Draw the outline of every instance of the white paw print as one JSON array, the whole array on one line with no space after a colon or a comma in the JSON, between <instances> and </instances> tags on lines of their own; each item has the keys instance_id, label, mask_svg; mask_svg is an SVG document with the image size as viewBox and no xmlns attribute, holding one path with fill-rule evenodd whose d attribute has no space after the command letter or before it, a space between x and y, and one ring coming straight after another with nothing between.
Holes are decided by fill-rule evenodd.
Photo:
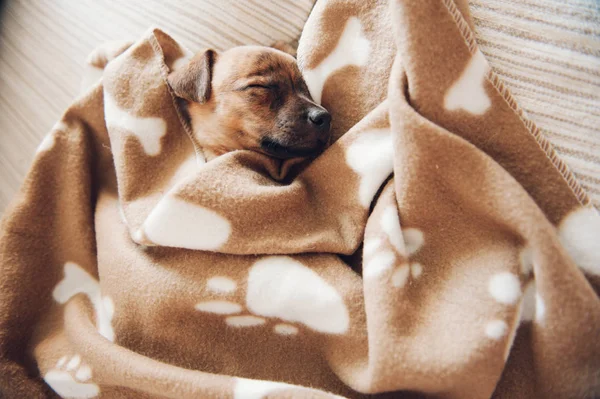
<instances>
[{"instance_id":1,"label":"white paw print","mask_svg":"<svg viewBox=\"0 0 600 399\"><path fill-rule=\"evenodd\" d=\"M417 262L411 262L410 258L420 250L424 243L424 235L419 229L413 228L401 229L397 209L393 206L389 206L383 211L381 222L381 227L393 249L381 249L385 241L381 238L372 238L365 241L364 248L364 258L366 260L363 270L363 277L367 279L377 277L394 267L398 261L398 255L408 261L403 262L393 270L391 277L392 286L400 288L403 287L411 275L413 279L419 278L423 272L423 268L421 264Z\"/></svg>"},{"instance_id":2,"label":"white paw print","mask_svg":"<svg viewBox=\"0 0 600 399\"><path fill-rule=\"evenodd\" d=\"M417 262L410 262L410 256L411 257L419 251L424 242L423 234L420 230L412 228L402 229L402 233L406 244L406 254L409 260L408 262L397 267L392 276L392 284L396 287L403 287L407 281L410 275L414 280L420 277L423 271L422 265Z\"/></svg>"},{"instance_id":3,"label":"white paw print","mask_svg":"<svg viewBox=\"0 0 600 399\"><path fill-rule=\"evenodd\" d=\"M58 360L55 367L46 373L44 377L45 382L59 395L64 398L91 398L96 397L99 393L99 387L95 383L89 382L92 376L92 372L89 366L85 365L82 361L80 355L76 354L69 359L68 356L64 356Z\"/></svg>"},{"instance_id":4,"label":"white paw print","mask_svg":"<svg viewBox=\"0 0 600 399\"><path fill-rule=\"evenodd\" d=\"M315 272L298 261L286 256L271 256L259 260L251 267L248 277L245 306L235 302L220 299L204 301L195 305L195 309L202 312L224 315L226 325L237 328L245 328L265 325L272 317L285 321L274 324L273 330L276 334L289 336L299 333L299 323L319 332L334 334L345 333L349 327L349 313L339 293ZM237 283L227 277L217 276L207 280L207 290L216 295L224 296L234 293L237 289Z\"/></svg>"}]
</instances>

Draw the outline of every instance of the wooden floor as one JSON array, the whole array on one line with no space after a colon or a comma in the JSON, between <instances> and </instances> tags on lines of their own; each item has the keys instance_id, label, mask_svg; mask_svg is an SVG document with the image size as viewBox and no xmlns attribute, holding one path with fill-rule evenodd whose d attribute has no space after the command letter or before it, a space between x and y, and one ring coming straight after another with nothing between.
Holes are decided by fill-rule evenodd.
<instances>
[{"instance_id":1,"label":"wooden floor","mask_svg":"<svg viewBox=\"0 0 600 399\"><path fill-rule=\"evenodd\" d=\"M116 39L135 39L151 26L160 26L193 51L208 46L221 50L240 44L270 44L276 40L292 41L298 37L314 0L168 0L6 0L0 18L0 214L15 194L29 166L38 143L79 92L84 60L90 51L104 41ZM471 0L478 41L493 67L505 80L523 107L547 134L593 198L600 205L600 23L598 3L590 0Z\"/></svg>"},{"instance_id":2,"label":"wooden floor","mask_svg":"<svg viewBox=\"0 0 600 399\"><path fill-rule=\"evenodd\" d=\"M89 53L98 45L108 40L136 39L152 26L163 29L194 52L206 46L221 50L243 44L258 44L269 45L278 40L292 42L297 39L315 0L282 1L278 0L169 0L6 0L0 17L0 214L4 210L20 185L30 165L37 145L68 106L79 93L84 61Z\"/></svg>"}]
</instances>

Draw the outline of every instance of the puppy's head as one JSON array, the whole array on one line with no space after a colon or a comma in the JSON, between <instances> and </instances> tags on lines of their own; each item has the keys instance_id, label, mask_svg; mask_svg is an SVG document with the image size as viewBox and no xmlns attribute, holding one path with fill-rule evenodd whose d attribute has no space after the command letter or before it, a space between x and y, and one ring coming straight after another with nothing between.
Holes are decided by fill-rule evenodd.
<instances>
[{"instance_id":1,"label":"puppy's head","mask_svg":"<svg viewBox=\"0 0 600 399\"><path fill-rule=\"evenodd\" d=\"M217 155L237 149L251 149L277 158L308 157L316 155L322 151L329 141L331 116L324 108L314 103L293 57L278 50L266 47L252 46L235 47L221 54L209 50L199 53L185 66L170 75L168 81L175 94L188 102L188 108L194 133L201 144Z\"/></svg>"}]
</instances>

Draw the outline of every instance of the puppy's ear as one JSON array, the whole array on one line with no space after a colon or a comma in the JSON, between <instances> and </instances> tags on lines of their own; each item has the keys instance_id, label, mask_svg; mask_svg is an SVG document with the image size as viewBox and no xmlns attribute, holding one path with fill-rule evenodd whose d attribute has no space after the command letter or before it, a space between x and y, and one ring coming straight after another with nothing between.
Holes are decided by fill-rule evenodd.
<instances>
[{"instance_id":1,"label":"puppy's ear","mask_svg":"<svg viewBox=\"0 0 600 399\"><path fill-rule=\"evenodd\" d=\"M214 50L208 49L203 52L196 54L187 65L172 73L168 77L168 82L174 92L177 96L192 102L203 103L209 100L211 93L211 83L213 66L217 59L218 55Z\"/></svg>"}]
</instances>

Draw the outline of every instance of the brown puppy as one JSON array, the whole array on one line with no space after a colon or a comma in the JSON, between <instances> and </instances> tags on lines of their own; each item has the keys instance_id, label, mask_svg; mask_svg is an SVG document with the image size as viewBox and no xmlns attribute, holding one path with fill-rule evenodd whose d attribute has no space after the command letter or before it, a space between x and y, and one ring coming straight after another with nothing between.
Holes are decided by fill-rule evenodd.
<instances>
[{"instance_id":1,"label":"brown puppy","mask_svg":"<svg viewBox=\"0 0 600 399\"><path fill-rule=\"evenodd\" d=\"M188 64L169 75L168 81L175 94L186 101L194 135L210 158L238 149L254 150L276 158L310 157L318 155L329 142L331 117L327 111L313 101L294 58L290 55L272 48L257 46L241 46L219 54L212 50L206 50L194 56Z\"/></svg>"}]
</instances>

